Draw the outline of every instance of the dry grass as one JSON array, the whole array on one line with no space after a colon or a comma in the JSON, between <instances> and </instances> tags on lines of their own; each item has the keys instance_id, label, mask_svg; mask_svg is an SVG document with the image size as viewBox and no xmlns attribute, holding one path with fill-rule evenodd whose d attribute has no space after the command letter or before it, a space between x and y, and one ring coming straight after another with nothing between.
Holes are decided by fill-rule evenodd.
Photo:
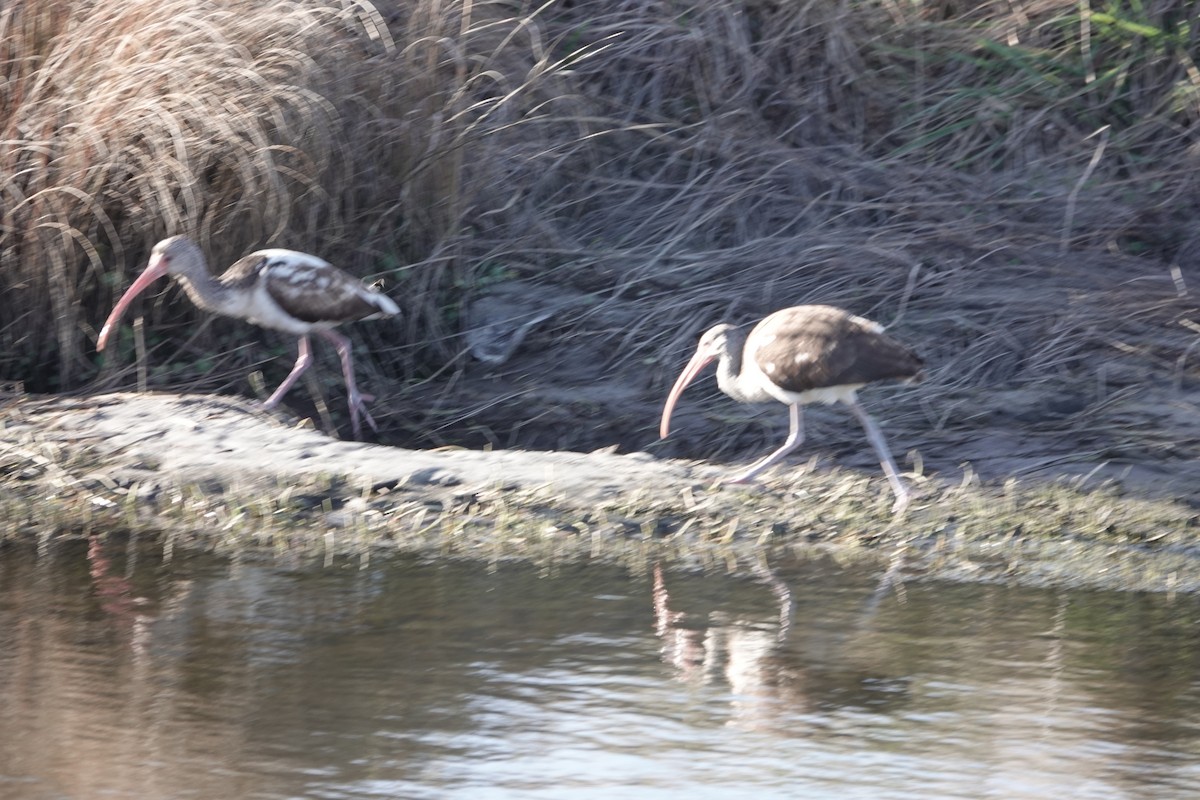
<instances>
[{"instance_id":1,"label":"dry grass","mask_svg":"<svg viewBox=\"0 0 1200 800\"><path fill-rule=\"evenodd\" d=\"M978 425L996 388L1074 386L1099 414L1122 386L1096 373L1095 356L1139 364L1154 339L1165 369L1186 378L1195 332L1176 326L1195 306L1171 281L1167 263L1196 216L1200 25L1191 2L1095 3L1082 19L1077 2L755 2L345 3L304 0L255 7L233 2L17 2L0 11L0 308L0 380L23 380L36 391L132 385L133 370L99 369L94 331L154 241L167 233L191 232L220 264L265 243L315 251L365 277L384 277L407 311L404 321L354 330L385 440L428 444L463 442L558 446L645 445L652 420L626 421L614 408L583 409L531 396L528 381L581 387L612 379L639 387L646 405L656 403L700 331L722 317L743 321L782 305L820 300L876 317L923 350L932 367L928 383L905 391L887 422L902 443L919 431L948 436ZM480 286L516 276L589 293L591 305L546 327L539 354L491 374L494 382L472 390L479 373L461 354L462 305ZM173 292L148 309L150 385L246 392L245 373L265 368L283 377L285 343L248 347L241 323L213 322L197 331ZM744 422L733 439L715 426L694 452L714 456L764 447L776 429Z\"/></svg>"},{"instance_id":2,"label":"dry grass","mask_svg":"<svg viewBox=\"0 0 1200 800\"><path fill-rule=\"evenodd\" d=\"M7 74L0 86L0 254L4 309L0 374L43 390L74 388L95 377L94 330L152 244L166 234L186 232L201 240L215 264L227 263L253 247L274 243L319 252L360 275L383 278L406 294L410 330L436 335L443 321L438 302L447 274L459 268L455 243L477 189L497 179L477 143L555 99L538 91L554 88L554 71L519 17L496 18L488 5L413 4L387 18L368 4L299 1L254 6L234 2L184 3L138 2L100 6L83 2L17 2L0 11L0 63ZM156 338L179 341L188 332L165 322L180 317L175 305L151 317ZM408 263L437 253L430 266L407 271ZM156 353L156 361L189 354ZM202 342L211 353L214 335Z\"/></svg>"}]
</instances>

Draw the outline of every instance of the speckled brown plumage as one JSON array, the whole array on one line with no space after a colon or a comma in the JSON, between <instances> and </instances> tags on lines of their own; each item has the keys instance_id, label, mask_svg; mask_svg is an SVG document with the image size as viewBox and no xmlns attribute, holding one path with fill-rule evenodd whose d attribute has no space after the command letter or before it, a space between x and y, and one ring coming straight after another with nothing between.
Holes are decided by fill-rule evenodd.
<instances>
[{"instance_id":1,"label":"speckled brown plumage","mask_svg":"<svg viewBox=\"0 0 1200 800\"><path fill-rule=\"evenodd\" d=\"M270 296L287 315L304 323L317 324L335 324L366 319L379 315L383 310L378 302L379 295L349 275L329 264L314 262L299 263L282 256L270 256L258 251L240 259L217 278L218 282L236 290L247 291L260 281Z\"/></svg>"},{"instance_id":2,"label":"speckled brown plumage","mask_svg":"<svg viewBox=\"0 0 1200 800\"><path fill-rule=\"evenodd\" d=\"M398 315L399 308L393 300L319 258L300 252L274 248L257 251L233 263L219 278L209 273L202 250L187 237L178 236L163 240L153 248L149 265L118 301L102 329L96 347L103 350L110 335L134 297L163 275L174 275L197 306L218 314L240 318L263 327L291 333L300 337L298 358L291 373L263 405L273 408L312 362L308 334L314 332L334 343L341 358L355 436L361 436L360 416L375 426L354 381L350 340L331 329L340 323Z\"/></svg>"},{"instance_id":3,"label":"speckled brown plumage","mask_svg":"<svg viewBox=\"0 0 1200 800\"><path fill-rule=\"evenodd\" d=\"M837 386L861 386L883 380L912 380L920 374L924 361L909 348L883 333L882 326L836 307L820 305L811 305L784 309L769 316L755 326L745 341L744 358L753 358L769 379L783 390L796 393Z\"/></svg>"},{"instance_id":4,"label":"speckled brown plumage","mask_svg":"<svg viewBox=\"0 0 1200 800\"><path fill-rule=\"evenodd\" d=\"M923 361L915 352L884 333L881 325L826 304L786 308L769 315L750 330L722 323L703 333L694 355L669 392L660 424L660 436L667 437L672 409L685 388L712 359L718 359L717 378L721 390L738 401L753 403L775 400L789 405L790 433L782 446L727 483L745 483L800 445L803 440L802 405L814 402L847 404L862 423L897 498L893 509L899 513L908 503L908 492L900 481L895 464L878 426L857 401L856 391L870 383L894 379L908 381L920 379Z\"/></svg>"}]
</instances>

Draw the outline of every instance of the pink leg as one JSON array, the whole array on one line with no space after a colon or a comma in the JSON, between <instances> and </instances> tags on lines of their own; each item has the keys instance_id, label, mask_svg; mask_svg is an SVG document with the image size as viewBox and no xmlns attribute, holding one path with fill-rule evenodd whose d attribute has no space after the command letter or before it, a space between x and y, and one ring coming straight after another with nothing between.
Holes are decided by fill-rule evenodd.
<instances>
[{"instance_id":1,"label":"pink leg","mask_svg":"<svg viewBox=\"0 0 1200 800\"><path fill-rule=\"evenodd\" d=\"M905 509L909 501L909 492L899 478L898 470L881 431L870 415L856 402L850 402L850 407L862 424L880 460L881 467L891 486L896 499L892 508L893 513L899 514Z\"/></svg>"},{"instance_id":2,"label":"pink leg","mask_svg":"<svg viewBox=\"0 0 1200 800\"><path fill-rule=\"evenodd\" d=\"M269 409L274 408L309 366L312 360L308 338L306 335L300 337L298 358L291 372L270 397L264 402L263 407Z\"/></svg>"},{"instance_id":3,"label":"pink leg","mask_svg":"<svg viewBox=\"0 0 1200 800\"><path fill-rule=\"evenodd\" d=\"M348 403L350 411L353 431L356 438L361 439L360 415L366 420L373 430L378 431L376 424L367 409L364 401L366 397L358 391L354 377L351 342L348 338L332 330L320 330L319 333L334 344L342 362L344 376L348 394Z\"/></svg>"},{"instance_id":4,"label":"pink leg","mask_svg":"<svg viewBox=\"0 0 1200 800\"><path fill-rule=\"evenodd\" d=\"M797 403L789 406L790 412L790 430L789 435L782 446L751 466L747 471L736 477L722 481L722 483L735 484L748 483L760 472L775 463L800 446L804 438L803 413L802 406Z\"/></svg>"}]
</instances>

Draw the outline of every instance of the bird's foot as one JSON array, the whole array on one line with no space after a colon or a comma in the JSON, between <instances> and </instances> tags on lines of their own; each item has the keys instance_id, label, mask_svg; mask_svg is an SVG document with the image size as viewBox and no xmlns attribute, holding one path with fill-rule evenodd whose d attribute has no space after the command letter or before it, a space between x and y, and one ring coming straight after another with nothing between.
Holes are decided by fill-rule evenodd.
<instances>
[{"instance_id":1,"label":"bird's foot","mask_svg":"<svg viewBox=\"0 0 1200 800\"><path fill-rule=\"evenodd\" d=\"M375 399L370 395L355 395L349 399L349 405L351 417L352 427L356 440L362 440L362 429L360 421L360 417L366 421L374 432L378 434L378 428L373 418L366 407L366 400L371 399Z\"/></svg>"},{"instance_id":2,"label":"bird's foot","mask_svg":"<svg viewBox=\"0 0 1200 800\"><path fill-rule=\"evenodd\" d=\"M711 484L711 489L718 489L727 486L742 486L755 485L759 482L751 476L742 475L738 476L719 478Z\"/></svg>"}]
</instances>

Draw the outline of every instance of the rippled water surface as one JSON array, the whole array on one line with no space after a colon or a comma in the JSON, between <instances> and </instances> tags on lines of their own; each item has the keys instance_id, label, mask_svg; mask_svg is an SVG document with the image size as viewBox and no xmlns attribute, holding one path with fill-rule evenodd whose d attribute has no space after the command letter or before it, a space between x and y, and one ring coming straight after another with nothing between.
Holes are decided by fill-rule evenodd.
<instances>
[{"instance_id":1,"label":"rippled water surface","mask_svg":"<svg viewBox=\"0 0 1200 800\"><path fill-rule=\"evenodd\" d=\"M1192 798L1200 796L1200 613L1196 598L918 583L875 597L880 574L824 558L774 566L773 572L741 578L577 565L546 571L527 566L385 560L322 563L238 562L193 555L164 562L161 551L112 541L0 550L0 798L56 798Z\"/></svg>"}]
</instances>

